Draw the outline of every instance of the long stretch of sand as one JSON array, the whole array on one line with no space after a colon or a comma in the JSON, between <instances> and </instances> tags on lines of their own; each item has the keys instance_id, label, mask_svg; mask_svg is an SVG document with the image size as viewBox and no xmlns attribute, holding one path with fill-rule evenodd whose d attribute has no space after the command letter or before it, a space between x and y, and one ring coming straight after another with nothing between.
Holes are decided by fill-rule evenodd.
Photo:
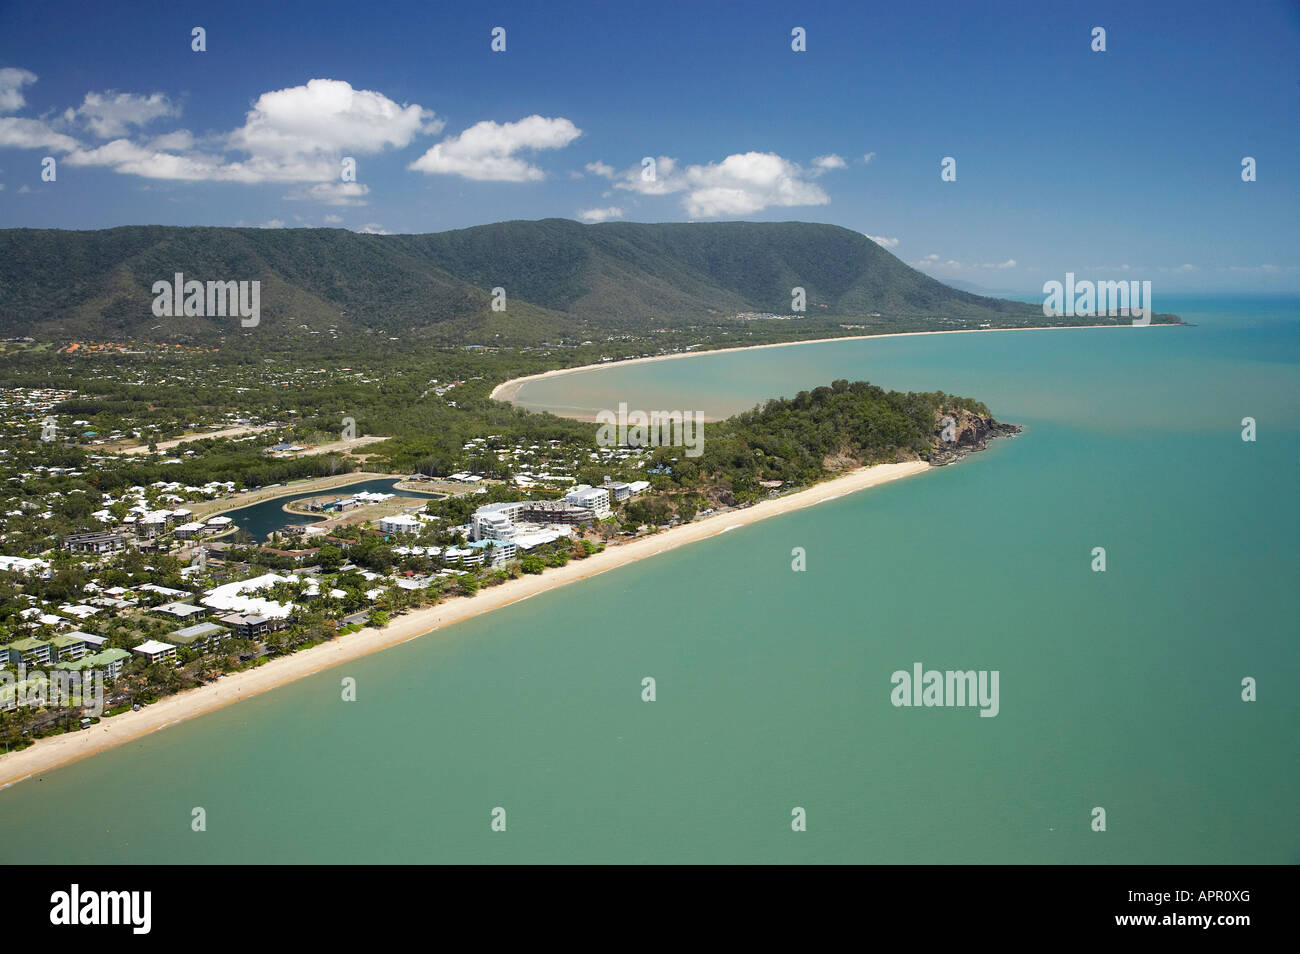
<instances>
[{"instance_id":1,"label":"long stretch of sand","mask_svg":"<svg viewBox=\"0 0 1300 954\"><path fill-rule=\"evenodd\" d=\"M671 354L611 361L547 371L508 380L496 386L490 393L489 398L511 403L516 401L520 387L530 381L596 370L659 361L721 354L738 351L745 351L868 339L888 339L917 336L1028 331L1040 331L1135 327L1178 327L1178 325L1153 325L1095 325L1045 326L1025 328L961 329L938 331L883 333L790 341L756 345L745 345L720 349L687 351ZM581 415L565 414L555 410L556 416L585 418Z\"/></svg>"},{"instance_id":2,"label":"long stretch of sand","mask_svg":"<svg viewBox=\"0 0 1300 954\"><path fill-rule=\"evenodd\" d=\"M612 570L654 555L771 517L927 470L926 462L915 461L867 467L782 497L771 498L744 509L727 511L627 543L608 547L602 552L535 575L526 575L480 592L474 597L457 597L437 606L408 612L381 629L369 628L220 679L212 683L165 698L141 709L106 718L91 728L39 740L25 750L0 756L0 788L43 773L61 765L121 745L176 723L275 688L295 680L579 580Z\"/></svg>"}]
</instances>

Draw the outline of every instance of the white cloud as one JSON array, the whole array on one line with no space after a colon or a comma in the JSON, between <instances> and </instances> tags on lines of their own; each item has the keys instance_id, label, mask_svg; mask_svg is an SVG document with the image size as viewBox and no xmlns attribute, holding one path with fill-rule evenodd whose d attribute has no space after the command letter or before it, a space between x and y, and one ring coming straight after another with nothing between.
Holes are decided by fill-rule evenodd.
<instances>
[{"instance_id":1,"label":"white cloud","mask_svg":"<svg viewBox=\"0 0 1300 954\"><path fill-rule=\"evenodd\" d=\"M301 161L301 157L319 154L340 155L347 151L372 155L388 148L404 148L420 133L438 133L444 124L433 113L417 105L402 106L375 91L354 89L348 82L328 79L313 79L304 85L263 93L247 114L244 125L230 134L229 141L232 148L249 152L256 157L282 157L289 162Z\"/></svg>"},{"instance_id":2,"label":"white cloud","mask_svg":"<svg viewBox=\"0 0 1300 954\"><path fill-rule=\"evenodd\" d=\"M890 238L879 236L875 236L863 233L868 238L885 248L893 248L899 245L899 238Z\"/></svg>"},{"instance_id":3,"label":"white cloud","mask_svg":"<svg viewBox=\"0 0 1300 954\"><path fill-rule=\"evenodd\" d=\"M587 172L609 179L613 179L615 175L614 168L600 161L589 163L584 167Z\"/></svg>"},{"instance_id":4,"label":"white cloud","mask_svg":"<svg viewBox=\"0 0 1300 954\"><path fill-rule=\"evenodd\" d=\"M230 175L220 156L197 153L181 155L136 145L127 139L117 139L93 149L78 149L70 153L65 161L74 166L107 165L118 173L139 175L148 178L175 180L229 180L236 177Z\"/></svg>"},{"instance_id":5,"label":"white cloud","mask_svg":"<svg viewBox=\"0 0 1300 954\"><path fill-rule=\"evenodd\" d=\"M308 200L335 206L357 206L366 204L364 197L368 195L370 190L367 185L354 182L325 182L294 190L283 197L290 200Z\"/></svg>"},{"instance_id":6,"label":"white cloud","mask_svg":"<svg viewBox=\"0 0 1300 954\"><path fill-rule=\"evenodd\" d=\"M392 233L386 230L379 223L368 223L354 231L365 234L387 235Z\"/></svg>"},{"instance_id":7,"label":"white cloud","mask_svg":"<svg viewBox=\"0 0 1300 954\"><path fill-rule=\"evenodd\" d=\"M25 99L22 93L23 86L33 83L37 80L37 76L29 71L23 69L13 67L0 69L0 112L13 112L25 106Z\"/></svg>"},{"instance_id":8,"label":"white cloud","mask_svg":"<svg viewBox=\"0 0 1300 954\"><path fill-rule=\"evenodd\" d=\"M546 177L543 170L514 155L520 151L562 148L581 135L581 131L568 119L532 115L516 122L499 123L484 120L456 135L443 140L409 165L409 169L435 174L451 174L478 181L504 181L515 182L538 181Z\"/></svg>"},{"instance_id":9,"label":"white cloud","mask_svg":"<svg viewBox=\"0 0 1300 954\"><path fill-rule=\"evenodd\" d=\"M623 209L612 206L605 208L596 208L585 210L580 210L578 213L579 217L588 222L602 222L623 217L624 213Z\"/></svg>"},{"instance_id":10,"label":"white cloud","mask_svg":"<svg viewBox=\"0 0 1300 954\"><path fill-rule=\"evenodd\" d=\"M285 222L280 219L272 219L253 227L268 229L277 229L284 228Z\"/></svg>"},{"instance_id":11,"label":"white cloud","mask_svg":"<svg viewBox=\"0 0 1300 954\"><path fill-rule=\"evenodd\" d=\"M0 148L49 149L54 151L67 152L80 148L76 139L58 132L43 120L39 120L15 117L0 117Z\"/></svg>"},{"instance_id":12,"label":"white cloud","mask_svg":"<svg viewBox=\"0 0 1300 954\"><path fill-rule=\"evenodd\" d=\"M866 153L862 156L862 160L864 164L869 164L876 155L875 151Z\"/></svg>"},{"instance_id":13,"label":"white cloud","mask_svg":"<svg viewBox=\"0 0 1300 954\"><path fill-rule=\"evenodd\" d=\"M797 164L773 153L748 152L730 155L720 162L679 168L675 159L663 155L656 160L654 179L646 179L641 166L636 166L624 172L614 187L646 195L664 195L684 191L683 206L691 219L755 213L769 207L784 207L828 204L830 198L820 187L804 178L809 173Z\"/></svg>"},{"instance_id":14,"label":"white cloud","mask_svg":"<svg viewBox=\"0 0 1300 954\"><path fill-rule=\"evenodd\" d=\"M123 137L91 150L76 149L67 159L75 165L106 165L118 172L147 178L255 183L318 183L325 187L315 193L310 190L295 198L311 198L330 204L358 204L368 187L337 182L345 155L374 153L408 145L417 135L439 133L443 122L419 105L400 105L377 92L355 89L347 82L315 78L304 85L263 93L254 103L241 127L215 140L213 152L194 151L194 135L182 129L154 138L143 146ZM164 104L137 96L124 102L136 119L149 110L158 111ZM125 125L129 119L121 111L98 118L105 130L114 120ZM247 153L247 159L230 159L227 151ZM86 98L103 114L103 103Z\"/></svg>"},{"instance_id":15,"label":"white cloud","mask_svg":"<svg viewBox=\"0 0 1300 954\"><path fill-rule=\"evenodd\" d=\"M28 185L24 184L18 189L18 194L28 194L32 192L32 191Z\"/></svg>"},{"instance_id":16,"label":"white cloud","mask_svg":"<svg viewBox=\"0 0 1300 954\"><path fill-rule=\"evenodd\" d=\"M647 167L640 164L630 167L620 174L615 174L615 187L644 195L666 195L685 190L689 186L683 176L679 174L676 160L667 156L655 157L653 167ZM653 177L648 177L648 170L653 170Z\"/></svg>"},{"instance_id":17,"label":"white cloud","mask_svg":"<svg viewBox=\"0 0 1300 954\"><path fill-rule=\"evenodd\" d=\"M338 224L343 221L342 217L334 214L326 214L323 218L324 223L329 224Z\"/></svg>"},{"instance_id":18,"label":"white cloud","mask_svg":"<svg viewBox=\"0 0 1300 954\"><path fill-rule=\"evenodd\" d=\"M195 141L191 131L180 129L175 131L158 136L152 139L146 144L146 148L156 151L186 151L193 148Z\"/></svg>"},{"instance_id":19,"label":"white cloud","mask_svg":"<svg viewBox=\"0 0 1300 954\"><path fill-rule=\"evenodd\" d=\"M813 159L813 165L815 169L822 172L827 171L846 168L847 164L843 158L835 154L828 154L828 155L817 157Z\"/></svg>"},{"instance_id":20,"label":"white cloud","mask_svg":"<svg viewBox=\"0 0 1300 954\"><path fill-rule=\"evenodd\" d=\"M74 116L82 120L95 136L106 139L119 137L127 134L132 126L142 126L157 119L178 116L181 111L163 93L154 93L146 96L108 91L104 93L87 93L81 106L74 111L69 110L69 118Z\"/></svg>"}]
</instances>

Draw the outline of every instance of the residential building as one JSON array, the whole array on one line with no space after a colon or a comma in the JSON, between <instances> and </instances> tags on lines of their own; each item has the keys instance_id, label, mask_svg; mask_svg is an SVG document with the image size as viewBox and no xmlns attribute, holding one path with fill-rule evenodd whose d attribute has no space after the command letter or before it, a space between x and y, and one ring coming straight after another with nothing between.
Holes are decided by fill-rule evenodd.
<instances>
[{"instance_id":1,"label":"residential building","mask_svg":"<svg viewBox=\"0 0 1300 954\"><path fill-rule=\"evenodd\" d=\"M49 562L38 558L28 558L13 556L0 556L0 571L7 571L26 576L34 576L46 579L51 578L52 572Z\"/></svg>"},{"instance_id":2,"label":"residential building","mask_svg":"<svg viewBox=\"0 0 1300 954\"><path fill-rule=\"evenodd\" d=\"M41 666L48 666L52 661L52 647L50 642L33 637L27 637L8 643L8 661L15 664L21 662L25 667L30 668Z\"/></svg>"},{"instance_id":3,"label":"residential building","mask_svg":"<svg viewBox=\"0 0 1300 954\"><path fill-rule=\"evenodd\" d=\"M477 550L477 557L471 556L463 559L464 565L480 565L486 561L489 566L494 568L502 566L516 556L517 550L516 546L513 542L498 540L479 540L467 544L467 548L472 552Z\"/></svg>"},{"instance_id":4,"label":"residential building","mask_svg":"<svg viewBox=\"0 0 1300 954\"><path fill-rule=\"evenodd\" d=\"M85 646L88 653L94 653L103 650L107 644L107 638L102 636L82 631L72 631L64 635L74 636L81 640Z\"/></svg>"},{"instance_id":5,"label":"residential building","mask_svg":"<svg viewBox=\"0 0 1300 954\"><path fill-rule=\"evenodd\" d=\"M565 495L565 500L575 506L587 509L599 520L610 515L610 493L608 489L602 488L595 488L585 485L580 485Z\"/></svg>"},{"instance_id":6,"label":"residential building","mask_svg":"<svg viewBox=\"0 0 1300 954\"><path fill-rule=\"evenodd\" d=\"M381 533L389 534L398 533L418 533L422 525L418 519L408 514L399 514L381 518L379 526Z\"/></svg>"},{"instance_id":7,"label":"residential building","mask_svg":"<svg viewBox=\"0 0 1300 954\"><path fill-rule=\"evenodd\" d=\"M96 669L103 669L107 679L112 680L118 678L125 662L132 655L127 651L120 648L110 648L82 658L81 662Z\"/></svg>"},{"instance_id":8,"label":"residential building","mask_svg":"<svg viewBox=\"0 0 1300 954\"><path fill-rule=\"evenodd\" d=\"M205 618L211 611L206 607L183 602L173 602L156 607L152 611L183 621Z\"/></svg>"},{"instance_id":9,"label":"residential building","mask_svg":"<svg viewBox=\"0 0 1300 954\"><path fill-rule=\"evenodd\" d=\"M61 548L76 553L102 554L120 552L126 548L128 538L126 534L115 531L105 531L103 532L74 534L64 538Z\"/></svg>"},{"instance_id":10,"label":"residential building","mask_svg":"<svg viewBox=\"0 0 1300 954\"><path fill-rule=\"evenodd\" d=\"M272 632L283 628L286 624L284 620L254 614L234 613L219 618L220 622L231 629L237 638L254 640L260 639Z\"/></svg>"},{"instance_id":11,"label":"residential building","mask_svg":"<svg viewBox=\"0 0 1300 954\"><path fill-rule=\"evenodd\" d=\"M52 662L68 662L78 660L86 654L87 644L79 633L73 632L54 636L49 641L51 650L50 657Z\"/></svg>"},{"instance_id":12,"label":"residential building","mask_svg":"<svg viewBox=\"0 0 1300 954\"><path fill-rule=\"evenodd\" d=\"M168 661L175 662L175 645L155 640L147 640L132 649L132 652L144 658L151 664Z\"/></svg>"},{"instance_id":13,"label":"residential building","mask_svg":"<svg viewBox=\"0 0 1300 954\"><path fill-rule=\"evenodd\" d=\"M223 627L210 622L204 622L181 629L169 634L169 639L173 640L176 644L190 647L200 652L210 650L222 639L230 635L230 631Z\"/></svg>"}]
</instances>

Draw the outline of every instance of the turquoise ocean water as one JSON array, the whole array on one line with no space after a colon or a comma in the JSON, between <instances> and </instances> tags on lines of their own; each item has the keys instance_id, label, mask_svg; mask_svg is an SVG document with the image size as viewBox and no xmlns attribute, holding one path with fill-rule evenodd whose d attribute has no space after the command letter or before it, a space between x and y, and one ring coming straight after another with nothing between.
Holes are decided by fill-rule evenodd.
<instances>
[{"instance_id":1,"label":"turquoise ocean water","mask_svg":"<svg viewBox=\"0 0 1300 954\"><path fill-rule=\"evenodd\" d=\"M703 410L714 417L839 378L974 396L1026 431L956 465L743 528L557 591L316 676L0 791L0 861L19 862L775 862L1284 863L1300 861L1300 647L1293 604L1300 563L1295 493L1300 434L1300 300L1203 298L1161 302L1197 327L933 336L781 348L614 368L527 384L520 399L534 406ZM1000 714L982 719L974 708L894 708L890 675L919 661L928 669L998 670ZM341 677L357 678L358 702L340 701ZM1258 680L1258 702L1241 701L1242 678ZM1094 546L1107 548L1107 572L1090 571ZM641 702L642 677L657 679L657 701ZM1258 441L1241 441L1241 419L1256 418ZM791 572L792 548L807 550L807 572ZM207 832L190 830L193 807L207 810ZM792 808L806 809L807 831L791 831ZM493 808L506 809L506 832L490 830ZM1091 831L1093 808L1106 809L1106 832Z\"/></svg>"}]
</instances>

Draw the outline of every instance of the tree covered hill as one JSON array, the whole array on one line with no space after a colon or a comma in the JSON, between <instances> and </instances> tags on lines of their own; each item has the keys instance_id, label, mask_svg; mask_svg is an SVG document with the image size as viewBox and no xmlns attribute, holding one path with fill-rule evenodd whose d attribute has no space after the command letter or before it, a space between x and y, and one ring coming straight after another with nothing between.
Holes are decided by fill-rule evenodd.
<instances>
[{"instance_id":1,"label":"tree covered hill","mask_svg":"<svg viewBox=\"0 0 1300 954\"><path fill-rule=\"evenodd\" d=\"M361 333L395 336L412 333L456 343L645 330L730 319L739 312L790 314L792 288L806 289L808 317L852 319L878 314L898 318L952 318L1043 323L1040 307L962 292L925 276L857 232L831 225L800 223L581 224L565 219L507 222L439 233L416 235L370 235L335 229L281 229L131 226L98 231L0 229L0 337L210 340L234 334L252 335L233 318L154 317L152 284L181 272L188 281L261 281L261 333L344 336ZM491 310L493 288L505 289L506 311Z\"/></svg>"}]
</instances>

